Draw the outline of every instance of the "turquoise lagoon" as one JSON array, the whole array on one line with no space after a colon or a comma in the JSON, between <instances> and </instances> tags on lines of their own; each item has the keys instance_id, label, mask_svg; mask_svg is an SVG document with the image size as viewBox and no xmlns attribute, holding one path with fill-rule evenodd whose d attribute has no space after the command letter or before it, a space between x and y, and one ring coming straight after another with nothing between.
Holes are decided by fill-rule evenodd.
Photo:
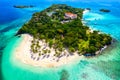
<instances>
[{"instance_id":1,"label":"turquoise lagoon","mask_svg":"<svg viewBox=\"0 0 120 80\"><path fill-rule=\"evenodd\" d=\"M34 1L32 0L26 0L17 1L13 0L13 1L6 0L2 1L2 0L0 2L0 11L1 9L0 16L0 80L120 80L120 13L119 9L120 5L120 1L114 0L107 1L99 0L98 1L94 0L88 1L89 0L84 1L80 0L65 1L55 0L56 1L50 0L41 1L39 0ZM15 36L14 36L19 29L25 22L29 21L33 13L36 12L40 11L48 7L54 3L64 3L70 5L74 7L89 8L87 7L91 8L91 11L85 14L84 13L83 19L90 28L101 31L104 33L106 33L110 34L113 38L117 40L115 43L110 46L104 51L103 50L102 54L95 57L89 58L82 60L77 64L71 64L56 68L45 68L35 67L28 65L26 65L14 60L12 55L14 50L20 43L22 39L22 38ZM12 6L18 4L23 4L30 5L32 4L36 6L34 8L24 9L17 9L12 7ZM112 10L111 11L110 13L105 13L99 12L99 8L104 8Z\"/></svg>"}]
</instances>

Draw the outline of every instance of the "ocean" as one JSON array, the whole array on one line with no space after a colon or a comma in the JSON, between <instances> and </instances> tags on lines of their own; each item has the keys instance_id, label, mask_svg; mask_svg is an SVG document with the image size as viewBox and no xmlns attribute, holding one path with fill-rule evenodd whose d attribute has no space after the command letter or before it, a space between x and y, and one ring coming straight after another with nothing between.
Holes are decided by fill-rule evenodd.
<instances>
[{"instance_id":1,"label":"ocean","mask_svg":"<svg viewBox=\"0 0 120 80\"><path fill-rule=\"evenodd\" d=\"M0 0L0 80L120 80L120 1L118 0L91 0L41 0L11 0ZM33 13L43 10L53 4L67 4L74 7L81 8L91 8L91 11L83 15L83 19L89 27L95 30L98 30L111 35L116 41L99 55L89 58L84 58L86 59L80 61L79 64L71 64L56 68L45 68L35 67L28 65L23 64L18 61L13 61L12 56L13 51L21 41L22 39L19 37L15 36L15 35L20 28L21 28L23 24L29 21L32 16ZM32 8L22 9L18 9L13 7L15 5L33 5L36 7ZM108 13L103 13L98 10L102 8L108 9L112 12Z\"/></svg>"}]
</instances>

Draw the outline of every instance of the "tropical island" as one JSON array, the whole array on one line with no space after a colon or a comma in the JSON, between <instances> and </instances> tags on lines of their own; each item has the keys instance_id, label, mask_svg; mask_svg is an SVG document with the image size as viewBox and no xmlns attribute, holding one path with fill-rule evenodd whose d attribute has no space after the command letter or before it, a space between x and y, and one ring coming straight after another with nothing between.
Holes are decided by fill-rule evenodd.
<instances>
[{"instance_id":1,"label":"tropical island","mask_svg":"<svg viewBox=\"0 0 120 80\"><path fill-rule=\"evenodd\" d=\"M87 10L91 10L91 8L86 8Z\"/></svg>"},{"instance_id":2,"label":"tropical island","mask_svg":"<svg viewBox=\"0 0 120 80\"><path fill-rule=\"evenodd\" d=\"M110 10L106 9L100 9L101 12L110 12Z\"/></svg>"},{"instance_id":3,"label":"tropical island","mask_svg":"<svg viewBox=\"0 0 120 80\"><path fill-rule=\"evenodd\" d=\"M31 5L15 5L12 7L17 8L33 8L35 6Z\"/></svg>"},{"instance_id":4,"label":"tropical island","mask_svg":"<svg viewBox=\"0 0 120 80\"><path fill-rule=\"evenodd\" d=\"M26 50L28 51L24 52L26 51L23 51L23 54L20 54L20 52L18 57L17 55L17 58L26 58L25 56L29 57L29 60L25 59L27 60L22 62L28 63L37 64L37 66L40 66L44 64L50 67L52 67L58 64L57 66L62 65L60 64L65 64L73 60L80 58L79 56L83 55L86 56L93 56L97 54L98 54L109 45L111 44L112 39L110 36L110 35L97 31L91 29L87 26L82 23L82 18L84 11L84 9L78 8L74 8L65 4L53 4L52 6L40 12L34 13L30 21L24 24L17 33L17 35L22 35L24 37L23 42L20 44L23 45L21 49L18 50L18 49L15 51ZM40 62L34 62L36 61L42 61Z\"/></svg>"}]
</instances>

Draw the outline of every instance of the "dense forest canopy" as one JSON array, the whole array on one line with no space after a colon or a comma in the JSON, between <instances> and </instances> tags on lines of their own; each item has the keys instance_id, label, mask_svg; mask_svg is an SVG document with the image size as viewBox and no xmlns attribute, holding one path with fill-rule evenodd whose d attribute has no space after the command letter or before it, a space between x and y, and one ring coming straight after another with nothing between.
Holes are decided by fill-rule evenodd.
<instances>
[{"instance_id":1,"label":"dense forest canopy","mask_svg":"<svg viewBox=\"0 0 120 80\"><path fill-rule=\"evenodd\" d=\"M79 55L80 54L85 54L89 53L91 54L95 54L95 52L99 50L105 46L111 44L111 42L112 38L107 34L101 33L98 31L93 31L88 27L82 24L82 18L84 9L78 8L74 8L70 6L68 6L64 4L53 4L52 6L40 12L34 13L30 21L23 25L21 29L19 30L17 34L29 33L31 35L38 39L42 40L44 39L49 45L51 47L60 51L65 50L63 49L68 49L71 53L77 51Z\"/></svg>"}]
</instances>

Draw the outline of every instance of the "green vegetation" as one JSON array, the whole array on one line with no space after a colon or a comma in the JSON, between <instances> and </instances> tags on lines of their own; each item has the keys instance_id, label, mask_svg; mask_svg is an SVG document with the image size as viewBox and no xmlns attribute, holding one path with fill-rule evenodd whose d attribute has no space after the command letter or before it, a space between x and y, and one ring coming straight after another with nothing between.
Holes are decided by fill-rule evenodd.
<instances>
[{"instance_id":1,"label":"green vegetation","mask_svg":"<svg viewBox=\"0 0 120 80\"><path fill-rule=\"evenodd\" d=\"M55 4L50 7L40 12L34 13L31 19L28 23L24 24L22 28L19 30L17 34L29 33L31 35L36 39L40 40L44 40L48 43L50 48L53 47L56 51L56 55L59 56L61 51L62 52L64 49L68 49L70 53L77 51L79 55L89 53L91 54L95 54L95 52L99 50L105 46L111 44L111 41L112 39L109 35L98 32L100 31L95 31L91 32L91 31L89 28L89 27L83 25L81 20L82 18L83 13L83 9L78 8L74 8L70 6L68 6L64 4L60 4L56 5ZM38 47L40 47L37 42L38 41L33 41L33 43L31 46L32 50L34 53L39 52L38 49ZM67 12L78 15L76 16L78 17L73 19L69 18L65 18L65 13L69 13ZM51 52L47 50L47 52L45 49L44 53Z\"/></svg>"},{"instance_id":2,"label":"green vegetation","mask_svg":"<svg viewBox=\"0 0 120 80\"><path fill-rule=\"evenodd\" d=\"M110 10L104 9L100 9L101 12L110 12Z\"/></svg>"}]
</instances>

